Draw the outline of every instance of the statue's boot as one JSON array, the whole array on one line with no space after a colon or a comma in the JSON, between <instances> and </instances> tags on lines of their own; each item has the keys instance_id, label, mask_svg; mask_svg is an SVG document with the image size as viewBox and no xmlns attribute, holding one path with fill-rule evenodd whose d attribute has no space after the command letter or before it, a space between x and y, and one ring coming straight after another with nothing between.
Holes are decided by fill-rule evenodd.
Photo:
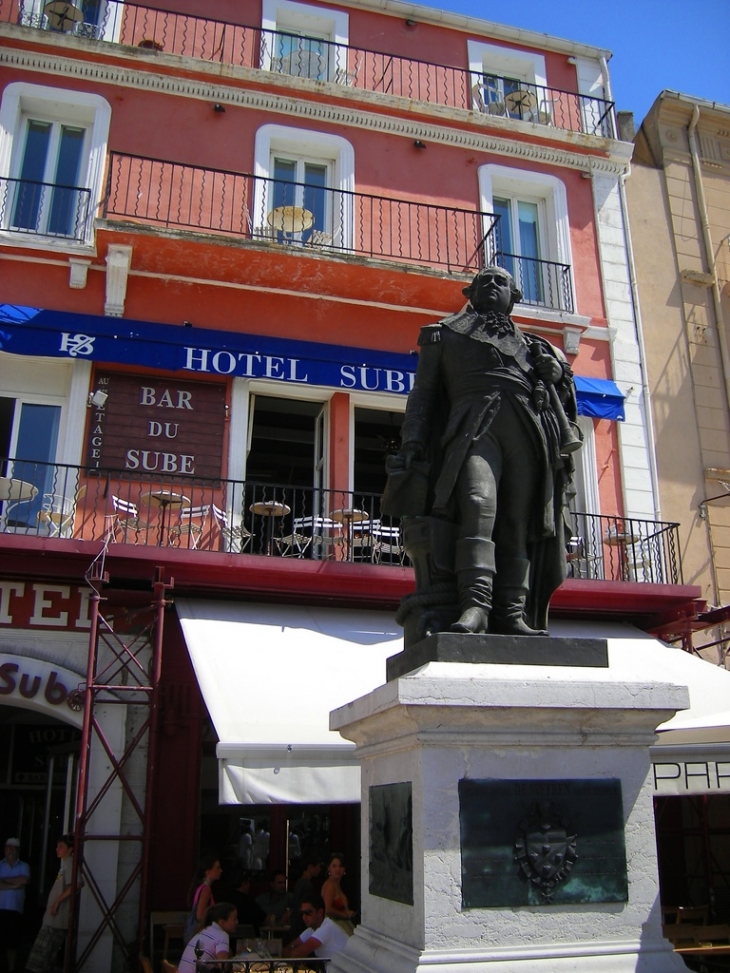
<instances>
[{"instance_id":1,"label":"statue's boot","mask_svg":"<svg viewBox=\"0 0 730 973\"><path fill-rule=\"evenodd\" d=\"M530 563L527 558L500 558L496 584L494 588L494 602L491 618L491 630L497 634L531 636L546 636L550 634L545 630L537 630L529 627L525 621L525 610L529 584Z\"/></svg>"},{"instance_id":2,"label":"statue's boot","mask_svg":"<svg viewBox=\"0 0 730 973\"><path fill-rule=\"evenodd\" d=\"M455 567L461 615L458 621L451 625L451 632L470 634L487 633L492 600L492 589L495 566L493 542L487 538L471 537L461 539L456 542L455 557Z\"/></svg>"}]
</instances>

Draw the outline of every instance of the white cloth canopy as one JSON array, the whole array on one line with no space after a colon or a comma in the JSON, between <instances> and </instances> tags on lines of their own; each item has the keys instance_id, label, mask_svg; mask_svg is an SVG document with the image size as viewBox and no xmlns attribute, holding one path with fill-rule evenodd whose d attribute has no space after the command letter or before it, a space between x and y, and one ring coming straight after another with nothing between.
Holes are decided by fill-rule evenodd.
<instances>
[{"instance_id":1,"label":"white cloth canopy","mask_svg":"<svg viewBox=\"0 0 730 973\"><path fill-rule=\"evenodd\" d=\"M353 744L329 729L329 711L367 693L385 682L387 657L402 649L402 632L388 612L314 608L298 605L266 605L178 598L174 601L198 682L219 739L219 802L243 804L278 803L335 803L360 801L360 771Z\"/></svg>"}]
</instances>

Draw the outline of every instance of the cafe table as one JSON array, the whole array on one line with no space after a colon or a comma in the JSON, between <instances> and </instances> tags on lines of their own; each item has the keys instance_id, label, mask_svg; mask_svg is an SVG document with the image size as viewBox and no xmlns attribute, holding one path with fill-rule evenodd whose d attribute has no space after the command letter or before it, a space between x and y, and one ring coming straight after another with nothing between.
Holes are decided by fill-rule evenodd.
<instances>
[{"instance_id":1,"label":"cafe table","mask_svg":"<svg viewBox=\"0 0 730 973\"><path fill-rule=\"evenodd\" d=\"M165 529L169 529L168 510L175 507L183 508L191 505L190 498L180 493L164 489L147 491L140 496L140 500L151 507L157 507L160 511L160 520L158 530L158 546L162 546L165 536Z\"/></svg>"},{"instance_id":2,"label":"cafe table","mask_svg":"<svg viewBox=\"0 0 730 973\"><path fill-rule=\"evenodd\" d=\"M38 493L38 488L33 484L20 479L2 476L0 479L0 501L25 501L34 499Z\"/></svg>"},{"instance_id":3,"label":"cafe table","mask_svg":"<svg viewBox=\"0 0 730 973\"><path fill-rule=\"evenodd\" d=\"M267 556L270 556L272 552L273 528L274 519L283 517L287 515L291 512L290 506L282 502L273 500L258 501L251 504L249 510L252 514L264 517L266 523L265 542Z\"/></svg>"},{"instance_id":4,"label":"cafe table","mask_svg":"<svg viewBox=\"0 0 730 973\"><path fill-rule=\"evenodd\" d=\"M345 529L345 560L350 561L354 543L354 534L355 524L361 524L370 520L369 512L355 508L340 508L332 511L330 515L333 520L344 525Z\"/></svg>"}]
</instances>

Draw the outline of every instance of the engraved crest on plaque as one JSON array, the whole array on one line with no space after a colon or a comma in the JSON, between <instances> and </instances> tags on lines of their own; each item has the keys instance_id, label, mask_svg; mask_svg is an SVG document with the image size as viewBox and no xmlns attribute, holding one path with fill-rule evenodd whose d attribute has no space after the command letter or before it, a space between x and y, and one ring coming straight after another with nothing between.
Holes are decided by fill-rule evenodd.
<instances>
[{"instance_id":1,"label":"engraved crest on plaque","mask_svg":"<svg viewBox=\"0 0 730 973\"><path fill-rule=\"evenodd\" d=\"M561 817L552 804L536 803L525 819L518 826L514 844L514 856L521 872L533 885L537 886L546 903L552 902L552 891L567 878L577 858L577 834L570 835Z\"/></svg>"}]
</instances>

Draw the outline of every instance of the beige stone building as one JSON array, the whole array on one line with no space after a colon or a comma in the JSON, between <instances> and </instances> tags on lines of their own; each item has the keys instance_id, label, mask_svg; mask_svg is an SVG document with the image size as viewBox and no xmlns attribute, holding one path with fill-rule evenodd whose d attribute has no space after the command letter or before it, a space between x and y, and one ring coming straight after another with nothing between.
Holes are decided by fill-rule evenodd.
<instances>
[{"instance_id":1,"label":"beige stone building","mask_svg":"<svg viewBox=\"0 0 730 973\"><path fill-rule=\"evenodd\" d=\"M626 186L642 332L646 351L646 375L652 407L663 519L680 522L681 557L686 582L700 585L709 607L730 605L730 334L730 107L663 90L636 133L633 169ZM725 637L725 625L694 635L695 648ZM727 643L721 642L701 654L727 665Z\"/></svg>"}]
</instances>

